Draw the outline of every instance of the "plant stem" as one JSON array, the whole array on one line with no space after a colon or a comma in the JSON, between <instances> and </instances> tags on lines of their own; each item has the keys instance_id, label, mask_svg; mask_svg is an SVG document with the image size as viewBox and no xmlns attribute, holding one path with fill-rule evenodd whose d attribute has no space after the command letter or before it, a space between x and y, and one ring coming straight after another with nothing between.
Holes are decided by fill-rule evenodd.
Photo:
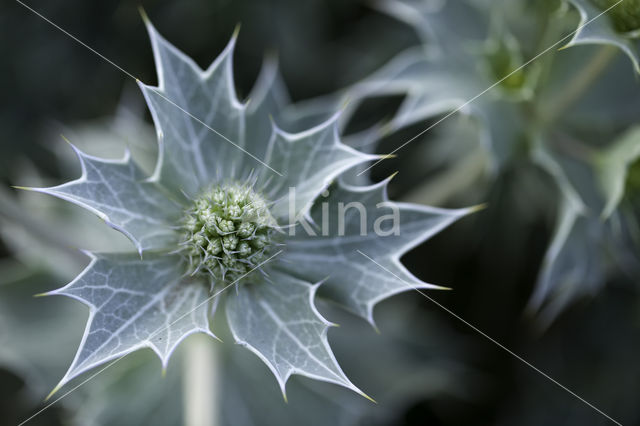
<instances>
[{"instance_id":1,"label":"plant stem","mask_svg":"<svg viewBox=\"0 0 640 426\"><path fill-rule=\"evenodd\" d=\"M565 111L584 95L585 92L607 67L610 62L617 53L617 48L613 46L602 46L592 57L588 64L582 70L553 100L548 112L544 115L543 122L547 123L551 123L557 119L557 117Z\"/></svg>"},{"instance_id":2,"label":"plant stem","mask_svg":"<svg viewBox=\"0 0 640 426\"><path fill-rule=\"evenodd\" d=\"M219 367L220 363L217 345L209 336L198 334L190 338L186 346L186 352L183 362L183 387L184 409L184 426L214 426L218 425L220 396L219 389Z\"/></svg>"}]
</instances>

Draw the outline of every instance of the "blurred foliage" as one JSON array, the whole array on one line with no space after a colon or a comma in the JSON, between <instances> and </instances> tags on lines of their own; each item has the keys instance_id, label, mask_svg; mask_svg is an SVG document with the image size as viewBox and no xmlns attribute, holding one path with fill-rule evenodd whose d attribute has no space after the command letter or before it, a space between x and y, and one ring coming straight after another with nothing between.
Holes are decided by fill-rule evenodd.
<instances>
[{"instance_id":1,"label":"blurred foliage","mask_svg":"<svg viewBox=\"0 0 640 426\"><path fill-rule=\"evenodd\" d=\"M379 153L398 151L399 159L372 172L376 180L393 170L410 171L396 179L397 195L409 201L427 204L464 205L481 202L504 172L530 174L528 164L549 176L552 180L529 179L529 205L555 208L554 231L527 311L539 315L539 325L546 328L566 306L582 297L597 294L607 281L622 273L632 276L640 272L637 212L625 205L618 207L629 164L637 158L639 139L631 127L637 123L637 110L640 106L640 84L628 62L620 54L619 34L603 40L586 37L587 27L613 32L609 16L590 16L586 21L582 5L553 1L448 1L392 0L376 2L376 7L413 27L423 42L400 53L380 69L359 82L333 94L292 107L294 115L323 116L351 98L343 116L345 131L349 131L367 99L402 95L400 107L387 113L391 118L380 134ZM437 153L447 153L444 162Z\"/></svg>"}]
</instances>

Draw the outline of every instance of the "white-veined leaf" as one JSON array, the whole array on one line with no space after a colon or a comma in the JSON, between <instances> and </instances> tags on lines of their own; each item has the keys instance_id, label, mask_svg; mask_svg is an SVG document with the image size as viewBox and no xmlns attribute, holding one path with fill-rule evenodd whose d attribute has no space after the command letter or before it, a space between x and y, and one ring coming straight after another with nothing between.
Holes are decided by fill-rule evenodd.
<instances>
[{"instance_id":1,"label":"white-veined leaf","mask_svg":"<svg viewBox=\"0 0 640 426\"><path fill-rule=\"evenodd\" d=\"M286 176L277 176L267 168L259 180L265 184L264 191L273 202L271 212L276 218L288 217L289 223L299 220L299 213L306 214L314 200L335 178L345 171L361 163L380 158L379 156L364 154L349 147L341 142L337 125L339 113L326 122L305 132L290 134L274 126L272 137L267 155L268 162L274 169L283 171Z\"/></svg>"},{"instance_id":2,"label":"white-veined leaf","mask_svg":"<svg viewBox=\"0 0 640 426\"><path fill-rule=\"evenodd\" d=\"M64 295L78 300L89 306L90 315L83 338L73 363L55 390L84 372L110 360L116 359L136 350L147 347L153 349L165 367L176 346L191 333L201 332L213 336L209 328L208 284L195 282L183 276L184 261L179 255L147 254L143 260L135 253L124 254L92 254L92 261L80 275L65 287L45 294L50 295Z\"/></svg>"},{"instance_id":3,"label":"white-veined leaf","mask_svg":"<svg viewBox=\"0 0 640 426\"><path fill-rule=\"evenodd\" d=\"M474 211L474 208L450 210L389 201L386 194L387 180L375 185L359 187L340 182L331 188L328 197L319 199L310 212L310 218L315 224L316 235L310 235L300 226L288 241L281 265L290 273L311 281L325 280L323 287L328 297L351 310L374 324L373 309L377 303L395 294L417 288L426 289L442 288L437 286L425 283L410 273L401 263L400 257L460 218ZM306 266L302 269L296 266L302 264Z\"/></svg>"},{"instance_id":4,"label":"white-veined leaf","mask_svg":"<svg viewBox=\"0 0 640 426\"><path fill-rule=\"evenodd\" d=\"M167 187L193 195L220 179L229 178L242 169L246 161L253 159L241 151L245 149L244 128L245 106L238 101L235 91L232 64L236 35L231 40L225 49L204 72L194 61L164 39L147 20L147 27L153 48L158 78L158 88L139 83L153 117L159 141L159 154L153 178Z\"/></svg>"},{"instance_id":5,"label":"white-veined leaf","mask_svg":"<svg viewBox=\"0 0 640 426\"><path fill-rule=\"evenodd\" d=\"M353 385L342 371L329 346L327 332L331 324L320 315L315 306L314 297L319 284L314 285L286 274L273 270L263 282L251 283L240 286L236 294L231 295L227 301L226 312L230 329L236 342L255 352L267 365L275 375L286 399L286 382L293 373L344 386L363 395L365 395Z\"/></svg>"},{"instance_id":6,"label":"white-veined leaf","mask_svg":"<svg viewBox=\"0 0 640 426\"><path fill-rule=\"evenodd\" d=\"M141 254L143 250L168 248L178 240L174 226L183 209L182 205L170 199L165 191L155 183L147 181L141 169L133 162L128 154L121 160L106 160L88 155L74 148L82 165L82 176L76 180L50 188L26 188L58 197L83 207L95 213L110 226L126 235L135 245Z\"/></svg>"}]
</instances>

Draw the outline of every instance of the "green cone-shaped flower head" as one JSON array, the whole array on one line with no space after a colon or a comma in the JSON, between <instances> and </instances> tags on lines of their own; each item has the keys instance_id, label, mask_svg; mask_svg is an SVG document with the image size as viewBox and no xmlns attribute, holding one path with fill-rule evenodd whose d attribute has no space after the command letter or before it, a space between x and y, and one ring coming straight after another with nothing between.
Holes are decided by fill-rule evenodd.
<instances>
[{"instance_id":1,"label":"green cone-shaped flower head","mask_svg":"<svg viewBox=\"0 0 640 426\"><path fill-rule=\"evenodd\" d=\"M252 189L250 184L229 183L214 186L193 200L192 206L186 211L183 221L183 255L188 258L190 275L201 274L210 275L214 282L235 283L259 269L261 263L272 254L277 234L277 225L269 210L266 200Z\"/></svg>"}]
</instances>

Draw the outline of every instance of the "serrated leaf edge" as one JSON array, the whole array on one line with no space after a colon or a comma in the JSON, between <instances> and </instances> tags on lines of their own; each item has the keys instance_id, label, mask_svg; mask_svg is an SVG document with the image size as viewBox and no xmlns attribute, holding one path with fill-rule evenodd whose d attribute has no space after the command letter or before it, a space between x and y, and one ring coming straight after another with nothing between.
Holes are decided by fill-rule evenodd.
<instances>
[{"instance_id":1,"label":"serrated leaf edge","mask_svg":"<svg viewBox=\"0 0 640 426\"><path fill-rule=\"evenodd\" d=\"M449 220L445 221L437 227L426 230L386 258L388 259L411 279L414 284L405 288L399 288L381 295L367 303L367 315L366 319L375 330L379 330L374 319L374 309L376 305L386 299L406 291L419 289L432 290L451 290L451 288L425 282L411 273L401 261L402 256L440 232L458 220L468 215L476 212L485 208L485 204L458 209L448 209L410 203L396 202L389 199L388 194L388 185L397 173L395 173L380 182L369 185L362 186L349 184L342 179L338 179L337 183L344 189L353 192L360 193L369 192L381 189L383 199L382 203L386 205L392 205L400 209L408 210L409 209L422 212L452 214Z\"/></svg>"},{"instance_id":2,"label":"serrated leaf edge","mask_svg":"<svg viewBox=\"0 0 640 426\"><path fill-rule=\"evenodd\" d=\"M314 193L312 198L301 210L304 217L311 223L313 222L309 214L313 204L320 194L330 186L333 181L346 171L353 167L368 161L373 161L384 159L385 155L370 154L364 153L353 148L343 143L341 139L340 132L339 121L344 111L337 112L327 120L315 126L303 131L294 133L290 133L279 127L275 120L272 120L272 130L267 149L265 159L265 163L270 164L277 136L280 136L284 140L292 144L328 129L333 133L333 146L338 148L343 152L352 156L350 161L344 161L347 163L329 175L323 178L321 188ZM273 200L274 204L282 200Z\"/></svg>"},{"instance_id":3,"label":"serrated leaf edge","mask_svg":"<svg viewBox=\"0 0 640 426\"><path fill-rule=\"evenodd\" d=\"M597 44L612 45L617 47L627 55L631 61L635 72L640 74L640 62L638 58L638 54L633 51L628 40L626 43L622 41L624 34L620 34L620 40L616 38L609 38L604 36L598 37L586 37L582 34L586 26L595 18L591 17L581 4L573 0L568 0L568 2L576 8L580 15L580 21L578 28L570 41L560 49L570 48L569 47L581 45ZM599 19L604 17L604 13L597 18ZM613 7L617 7L616 3Z\"/></svg>"},{"instance_id":4,"label":"serrated leaf edge","mask_svg":"<svg viewBox=\"0 0 640 426\"><path fill-rule=\"evenodd\" d=\"M65 291L82 278L85 274L89 272L98 260L97 253L86 251L83 252L91 258L90 262L81 273L70 282L63 287L41 294L41 296L64 296L78 301L85 305L89 308L89 316L86 323L82 338L72 362L68 370L60 381L46 398L47 400L68 383L82 374L90 370L113 360L118 360L131 353L144 348L149 348L157 355L161 362L162 370L166 370L169 361L172 355L181 342L191 335L197 333L203 333L219 341L219 338L208 328L203 328L199 327L191 330L179 337L164 356L153 344L149 338L130 348L110 355L102 359L98 362L93 362L79 370L71 374L81 354L80 348L83 348L90 331L93 320L98 308L88 301ZM152 333L152 336L165 329L164 325ZM165 286L163 292L168 290L179 284Z\"/></svg>"},{"instance_id":5,"label":"serrated leaf edge","mask_svg":"<svg viewBox=\"0 0 640 426\"><path fill-rule=\"evenodd\" d=\"M202 122L201 118L192 115L167 97L165 93L164 70L161 60L160 49L158 45L159 40L163 41L168 49L187 64L202 81L206 81L225 59L228 67L226 75L229 90L228 94L233 106L240 112L245 113L247 108L247 103L242 103L238 98L235 89L233 66L233 56L239 31L239 26L235 29L231 39L223 50L205 70L201 69L194 60L165 39L156 29L147 17L143 15L144 22L151 42L158 81L158 86L148 85L140 81L137 82L142 92L155 125L158 143L158 158L153 173L149 178L149 182L160 182L164 156L164 136L161 129L163 127L151 100L145 90L153 91L185 113L192 119ZM226 136L219 133L225 139L229 140ZM237 145L236 142L231 141L232 144Z\"/></svg>"},{"instance_id":6,"label":"serrated leaf edge","mask_svg":"<svg viewBox=\"0 0 640 426\"><path fill-rule=\"evenodd\" d=\"M58 191L62 188L87 182L87 174L85 158L109 164L126 165L131 164L131 155L129 149L125 147L125 153L121 159L106 159L90 155L83 152L73 144L69 144L76 154L81 166L81 176L74 180L58 185L51 187L40 188L34 187L21 187L17 186L14 188L50 195L81 207L94 214L104 221L108 226L123 234L126 238L130 240L135 247L141 258L144 251L141 244L132 234L122 227L112 222L107 214L91 206L65 194Z\"/></svg>"},{"instance_id":7,"label":"serrated leaf edge","mask_svg":"<svg viewBox=\"0 0 640 426\"><path fill-rule=\"evenodd\" d=\"M329 321L323 316L319 312L315 304L315 297L318 289L324 282L324 280L308 286L309 290L309 303L314 314L325 326L322 332L321 341L335 366L344 378L344 381L334 380L324 377L306 373L297 372L295 368L287 372L286 378L281 377L273 364L259 351L247 342L239 338L231 326L229 328L234 339L235 343L249 350L257 356L269 369L276 378L285 402L288 402L286 391L286 384L292 375L298 375L325 382L342 386L353 391L371 401L375 403L377 402L362 391L351 382L341 368L332 350L328 341L328 331L331 327L335 327L338 325Z\"/></svg>"}]
</instances>

